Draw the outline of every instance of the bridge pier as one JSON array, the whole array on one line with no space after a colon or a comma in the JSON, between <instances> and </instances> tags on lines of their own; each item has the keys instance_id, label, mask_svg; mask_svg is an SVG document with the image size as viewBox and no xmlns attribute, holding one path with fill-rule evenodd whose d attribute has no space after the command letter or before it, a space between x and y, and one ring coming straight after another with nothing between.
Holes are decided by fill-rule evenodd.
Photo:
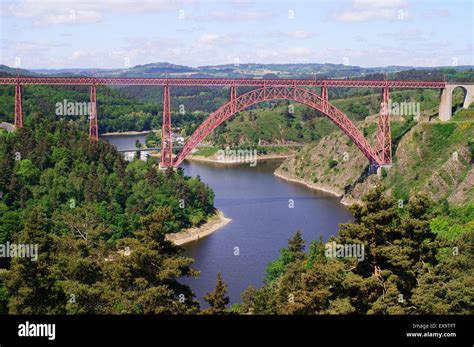
<instances>
[{"instance_id":1,"label":"bridge pier","mask_svg":"<svg viewBox=\"0 0 474 347\"><path fill-rule=\"evenodd\" d=\"M382 99L379 118L378 122L377 139L377 147L376 151L378 156L380 160L381 165L392 165L392 143L391 138L390 115L390 111L388 106L389 102L389 89L387 84L382 90Z\"/></svg>"},{"instance_id":2,"label":"bridge pier","mask_svg":"<svg viewBox=\"0 0 474 347\"><path fill-rule=\"evenodd\" d=\"M439 108L439 119L442 121L449 121L452 117L452 95L455 88L460 87L465 91L465 97L463 103L463 108L467 109L474 101L474 84L458 84L448 83L445 88L441 89L440 103Z\"/></svg>"},{"instance_id":3,"label":"bridge pier","mask_svg":"<svg viewBox=\"0 0 474 347\"><path fill-rule=\"evenodd\" d=\"M381 177L382 175L382 171L383 169L387 170L391 168L392 166L392 164L387 164L389 165L381 165L377 166L376 173L378 177Z\"/></svg>"},{"instance_id":4,"label":"bridge pier","mask_svg":"<svg viewBox=\"0 0 474 347\"><path fill-rule=\"evenodd\" d=\"M440 101L439 110L439 119L442 121L447 121L451 119L452 113L452 91L450 87L445 87L447 88L441 89Z\"/></svg>"},{"instance_id":5,"label":"bridge pier","mask_svg":"<svg viewBox=\"0 0 474 347\"><path fill-rule=\"evenodd\" d=\"M464 100L463 107L465 109L469 108L469 107L473 102L474 104L474 85L468 85L470 86L466 86L466 96Z\"/></svg>"},{"instance_id":6,"label":"bridge pier","mask_svg":"<svg viewBox=\"0 0 474 347\"><path fill-rule=\"evenodd\" d=\"M166 168L172 165L172 140L171 131L170 108L170 100L169 85L165 83L163 91L163 101L162 124L162 138L161 155L160 168Z\"/></svg>"},{"instance_id":7,"label":"bridge pier","mask_svg":"<svg viewBox=\"0 0 474 347\"><path fill-rule=\"evenodd\" d=\"M324 103L323 108L326 113L328 109L328 91L327 84L325 81L321 87L321 98L323 99Z\"/></svg>"},{"instance_id":8,"label":"bridge pier","mask_svg":"<svg viewBox=\"0 0 474 347\"><path fill-rule=\"evenodd\" d=\"M232 84L230 87L230 100L232 104L232 111L235 112L236 108L236 104L237 94L235 84Z\"/></svg>"},{"instance_id":9,"label":"bridge pier","mask_svg":"<svg viewBox=\"0 0 474 347\"><path fill-rule=\"evenodd\" d=\"M93 85L90 88L90 113L89 118L90 122L89 127L89 139L93 141L98 141L98 124L97 115L96 94L96 87L97 86Z\"/></svg>"},{"instance_id":10,"label":"bridge pier","mask_svg":"<svg viewBox=\"0 0 474 347\"><path fill-rule=\"evenodd\" d=\"M15 97L14 118L14 127L15 129L22 128L23 126L22 104L21 87L19 83L17 82L15 86Z\"/></svg>"}]
</instances>

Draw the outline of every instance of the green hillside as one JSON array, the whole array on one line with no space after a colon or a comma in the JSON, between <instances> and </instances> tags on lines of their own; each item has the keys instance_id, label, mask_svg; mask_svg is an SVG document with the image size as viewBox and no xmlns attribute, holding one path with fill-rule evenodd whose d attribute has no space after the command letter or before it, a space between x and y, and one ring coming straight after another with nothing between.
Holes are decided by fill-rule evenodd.
<instances>
[{"instance_id":1,"label":"green hillside","mask_svg":"<svg viewBox=\"0 0 474 347\"><path fill-rule=\"evenodd\" d=\"M331 191L343 197L343 202L350 203L357 201L374 185L382 184L398 199L408 200L414 192L424 191L436 202L446 201L457 204L461 204L474 200L474 171L473 167L474 145L474 122L418 123L405 133L411 123L392 123L392 138L400 138L393 154L393 164L391 168L383 171L381 177L374 175L367 175L368 161L346 136L339 131L330 134L317 143L309 145L285 161L276 172L281 175L300 180L314 187ZM370 125L368 137L373 144L375 127Z\"/></svg>"},{"instance_id":2,"label":"green hillside","mask_svg":"<svg viewBox=\"0 0 474 347\"><path fill-rule=\"evenodd\" d=\"M428 192L435 201L447 200L458 202L474 201L474 174L473 165L474 147L469 143L474 143L474 122L464 123L449 122L449 123L428 124L428 123L421 124L412 129L401 141L394 158L394 164L382 181L394 191L395 196L407 200L412 190Z\"/></svg>"}]
</instances>

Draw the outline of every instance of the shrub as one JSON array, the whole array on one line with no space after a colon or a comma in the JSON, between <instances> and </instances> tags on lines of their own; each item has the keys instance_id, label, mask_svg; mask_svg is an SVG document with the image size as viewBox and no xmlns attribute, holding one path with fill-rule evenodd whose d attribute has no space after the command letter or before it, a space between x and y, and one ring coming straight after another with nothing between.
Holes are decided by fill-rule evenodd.
<instances>
[{"instance_id":1,"label":"shrub","mask_svg":"<svg viewBox=\"0 0 474 347\"><path fill-rule=\"evenodd\" d=\"M472 138L468 140L468 146L471 153L471 162L474 162L474 138Z\"/></svg>"},{"instance_id":2,"label":"shrub","mask_svg":"<svg viewBox=\"0 0 474 347\"><path fill-rule=\"evenodd\" d=\"M332 169L337 166L338 162L336 160L332 159L331 159L328 161L328 165L330 169Z\"/></svg>"}]
</instances>

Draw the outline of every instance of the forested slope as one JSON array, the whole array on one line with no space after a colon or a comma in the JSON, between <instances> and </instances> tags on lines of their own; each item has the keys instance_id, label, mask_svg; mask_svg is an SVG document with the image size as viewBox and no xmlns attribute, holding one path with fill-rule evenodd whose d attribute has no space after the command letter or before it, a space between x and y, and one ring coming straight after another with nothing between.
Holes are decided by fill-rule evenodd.
<instances>
[{"instance_id":1,"label":"forested slope","mask_svg":"<svg viewBox=\"0 0 474 347\"><path fill-rule=\"evenodd\" d=\"M0 243L34 245L38 247L37 261L26 258L0 258L0 311L14 313L178 313L195 312L198 307L189 288L178 283L178 277L197 274L190 267L192 260L180 256L182 250L165 241L165 235L204 222L214 211L212 190L197 178L184 177L181 170L160 171L155 160L144 162L136 160L128 165L114 147L105 142L90 142L86 133L70 122L47 119L39 115L32 115L29 126L11 133L0 131ZM179 301L180 295L187 300Z\"/></svg>"}]
</instances>

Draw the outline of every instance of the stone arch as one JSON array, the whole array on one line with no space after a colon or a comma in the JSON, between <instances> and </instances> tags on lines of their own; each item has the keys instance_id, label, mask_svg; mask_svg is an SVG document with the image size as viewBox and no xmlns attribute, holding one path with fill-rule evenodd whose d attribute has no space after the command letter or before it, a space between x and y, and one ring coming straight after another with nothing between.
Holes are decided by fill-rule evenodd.
<instances>
[{"instance_id":1,"label":"stone arch","mask_svg":"<svg viewBox=\"0 0 474 347\"><path fill-rule=\"evenodd\" d=\"M448 83L446 88L442 89L440 104L439 109L439 116L440 120L445 121L450 120L452 116L453 106L453 94L455 89L460 88L464 91L464 98L462 104L462 108L468 108L474 101L474 83L464 83L462 84L458 83L454 84Z\"/></svg>"}]
</instances>

